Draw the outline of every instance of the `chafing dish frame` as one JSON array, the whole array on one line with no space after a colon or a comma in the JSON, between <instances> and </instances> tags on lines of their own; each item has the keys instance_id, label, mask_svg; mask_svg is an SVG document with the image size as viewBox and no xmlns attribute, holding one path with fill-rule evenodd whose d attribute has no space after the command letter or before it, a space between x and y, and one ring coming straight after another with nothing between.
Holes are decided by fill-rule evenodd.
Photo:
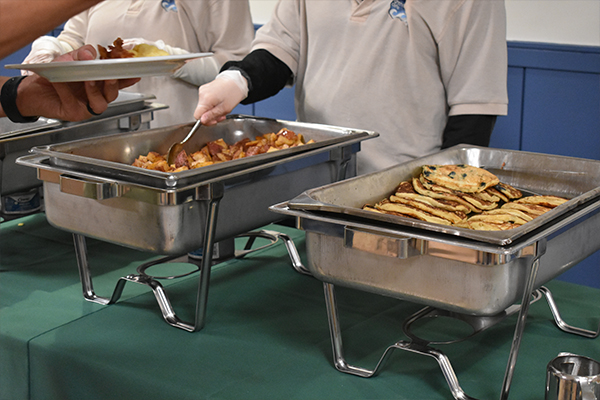
<instances>
[{"instance_id":1,"label":"chafing dish frame","mask_svg":"<svg viewBox=\"0 0 600 400\"><path fill-rule=\"evenodd\" d=\"M501 400L508 399L527 316L531 302L538 299L541 295L545 296L558 328L565 332L588 338L597 338L600 334L600 321L596 332L568 325L561 317L550 291L544 285L536 288L540 259L546 253L548 232L542 231L508 248L486 244L472 244L473 250L484 253L484 248L506 260L511 260L513 254L519 254L528 261L525 266L527 277L523 284L520 304L514 304L496 315L478 317L473 315L453 313L469 323L478 331L486 329L518 310L518 314L500 395ZM336 369L342 372L366 378L376 376L393 351L399 349L435 358L438 363L454 398L458 400L477 400L466 394L461 387L448 357L441 351L432 347L425 341L409 336L413 340L407 341L401 340L387 347L373 370L348 364L345 357L334 284L320 278L323 282L324 294L327 312L334 365ZM272 211L295 217L298 229L306 230L308 236L311 232L321 235L333 234L332 225L342 225L346 231L347 227L374 228L364 222L346 221L340 218L289 208L289 201L271 206ZM562 228L569 230L579 228L582 224L571 226L590 212L585 207L595 211L594 222L600 222L600 201L596 201L590 206L582 206L583 210L574 210L559 223L547 230L556 231ZM411 322L428 314L440 311L430 305L408 318ZM483 264L487 262L495 263L496 257L481 257ZM583 228L587 235L593 234L589 224ZM400 235L406 234L401 226L395 234ZM306 270L314 276L314 269L309 266ZM393 232L387 227L381 229L387 233ZM586 251L591 252L597 250L587 247ZM307 255L310 256L307 246Z\"/></svg>"},{"instance_id":2,"label":"chafing dish frame","mask_svg":"<svg viewBox=\"0 0 600 400\"><path fill-rule=\"evenodd\" d=\"M290 163L311 156L321 159L323 154L327 155L326 161L335 164L335 172L331 172L333 181L344 179L347 175L352 160L360 149L359 145L362 140L378 137L377 133L369 131L355 131L347 128L329 127L341 131L359 133L348 137L345 141L335 140L330 141L309 151L293 151L287 158L278 156L257 164L254 160L247 169L225 169L221 175L207 175L205 179L197 179L179 187L175 184L172 188L150 187L129 181L117 179L113 176L105 177L89 173L86 165L83 172L50 162L51 154L35 152L31 155L19 158L18 163L36 168L40 179L59 187L65 193L98 201L126 195L139 200L168 205L183 204L194 201L206 204L206 209L202 241L203 255L201 262L194 318L194 322L186 322L177 317L162 285L154 278L142 273L129 275L119 279L110 297L98 296L94 291L85 237L81 232L73 232L74 243L83 295L86 300L106 305L115 303L120 297L127 281L147 285L152 289L161 310L163 318L169 325L191 332L198 332L205 326L211 266L213 258L213 246L219 236L216 231L219 206L225 192L227 182L243 179L253 173L271 169L281 164ZM306 273L292 240L286 235L272 231L263 231L256 233L246 233L241 236L249 236L251 241L258 237L263 237L276 241L280 239L284 242L292 261L292 267L300 273ZM117 169L131 170L130 166L125 165ZM299 130L304 125L300 123L293 123ZM166 257L161 260L167 262L174 257ZM247 249L238 256L243 256L250 251ZM283 121L263 119L278 123ZM319 125L309 124L315 129ZM167 177L166 182L174 182ZM65 152L67 161L70 157ZM66 143L60 147L71 145ZM45 192L48 185L44 184Z\"/></svg>"},{"instance_id":3,"label":"chafing dish frame","mask_svg":"<svg viewBox=\"0 0 600 400\"><path fill-rule=\"evenodd\" d=\"M540 274L540 261L546 254L555 264L567 261L559 255L576 237L592 238L600 220L600 201L597 187L577 195L563 207L530 228L516 234L489 235L484 232L471 232L467 235L457 235L444 227L424 226L407 219L396 221L379 217L367 218L359 211L355 212L343 194L356 193L353 181L358 182L368 178L363 176L309 190L292 200L271 206L272 211L295 217L298 228L305 231L309 272L323 283L335 368L343 372L364 377L374 377L395 348L434 357L441 368L453 396L458 400L471 399L461 388L448 358L441 352L422 340L400 341L388 347L373 370L350 365L345 359L335 293L335 284L428 305L421 314L437 309L458 314L462 309L414 295L408 292L392 293L367 282L355 282L365 278L353 269L361 266L344 264L338 275L323 265L336 260L358 259L357 252L371 253L373 263L383 258L402 260L421 256L438 258L449 262L470 263L492 268L515 261L523 261L515 267L523 271L525 278L518 283L521 303L508 305L494 316L484 312L478 315L476 311L466 309L463 320L475 318L495 320L502 314L515 313L518 306L518 315L500 396L504 400L508 397L531 299L545 295L557 325L563 331L589 338L596 338L600 333L600 323L597 332L570 326L563 321L549 291L543 284L599 249L600 245L590 240L578 242L575 250L581 253L578 259L569 261L565 265ZM312 253L339 247L346 248L353 253L324 256ZM353 239L356 234L365 234L375 239L370 247ZM445 244L445 252L434 251L437 246L427 246L428 242ZM388 178L381 178L386 172L371 173L379 183ZM377 273L371 268L361 268L370 276ZM471 255L467 261L461 253L466 248ZM323 193L322 198L333 199L332 204L317 197ZM422 165L428 163L418 160L412 163ZM461 146L446 150L452 153ZM403 169L391 167L388 172ZM334 191L339 186L344 188L340 191ZM398 175L399 181L406 178ZM414 265L424 266L423 262ZM370 194L360 193L364 197Z\"/></svg>"}]
</instances>

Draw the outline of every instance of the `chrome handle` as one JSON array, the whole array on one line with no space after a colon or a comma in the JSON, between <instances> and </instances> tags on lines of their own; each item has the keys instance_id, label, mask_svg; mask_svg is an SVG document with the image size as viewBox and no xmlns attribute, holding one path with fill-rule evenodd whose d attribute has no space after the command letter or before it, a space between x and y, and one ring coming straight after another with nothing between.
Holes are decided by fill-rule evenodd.
<instances>
[{"instance_id":1,"label":"chrome handle","mask_svg":"<svg viewBox=\"0 0 600 400\"><path fill-rule=\"evenodd\" d=\"M61 175L59 182L61 192L87 198L98 200L103 200L118 197L120 197L122 193L121 187L114 181L88 180L65 175Z\"/></svg>"},{"instance_id":2,"label":"chrome handle","mask_svg":"<svg viewBox=\"0 0 600 400\"><path fill-rule=\"evenodd\" d=\"M415 256L420 255L421 251L417 247L417 243L416 239L410 237L400 236L384 235L366 230L346 226L344 229L344 247L368 252L374 254L402 259L406 259Z\"/></svg>"}]
</instances>

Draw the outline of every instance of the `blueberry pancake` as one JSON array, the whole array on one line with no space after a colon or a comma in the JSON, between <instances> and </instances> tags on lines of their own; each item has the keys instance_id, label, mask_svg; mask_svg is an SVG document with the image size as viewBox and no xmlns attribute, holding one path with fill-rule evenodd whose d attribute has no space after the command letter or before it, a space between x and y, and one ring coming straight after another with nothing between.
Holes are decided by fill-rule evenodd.
<instances>
[{"instance_id":1,"label":"blueberry pancake","mask_svg":"<svg viewBox=\"0 0 600 400\"><path fill-rule=\"evenodd\" d=\"M483 191L498 184L499 180L497 176L484 169L468 165L459 164L457 165L424 165L422 168L422 173L425 178L433 183L449 189L469 193L475 193Z\"/></svg>"}]
</instances>

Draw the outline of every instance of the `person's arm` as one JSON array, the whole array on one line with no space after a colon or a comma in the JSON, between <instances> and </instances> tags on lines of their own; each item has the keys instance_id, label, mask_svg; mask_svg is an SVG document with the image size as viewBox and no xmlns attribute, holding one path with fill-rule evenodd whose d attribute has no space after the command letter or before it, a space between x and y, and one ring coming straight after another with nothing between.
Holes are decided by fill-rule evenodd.
<instances>
[{"instance_id":1,"label":"person's arm","mask_svg":"<svg viewBox=\"0 0 600 400\"><path fill-rule=\"evenodd\" d=\"M234 1L200 2L192 0L181 0L177 3L180 8L180 15L187 17L182 19L183 30L195 33L196 43L190 43L189 52L212 52L212 56L191 60L174 72L173 77L197 86L200 86L211 81L216 77L224 63L229 60L240 60L250 52L252 41L254 37L254 28L249 5L247 1Z\"/></svg>"},{"instance_id":2,"label":"person's arm","mask_svg":"<svg viewBox=\"0 0 600 400\"><path fill-rule=\"evenodd\" d=\"M130 86L139 81L139 78L131 79L59 83L52 83L37 74L20 78L18 85L14 78L0 78L2 85L0 107L0 116L11 116L16 119L35 120L35 117L40 116L68 121L77 121L90 118L92 114L99 115L107 109L109 103L117 98L119 89ZM70 61L93 60L96 56L96 51L92 45L86 45L77 50L58 57L55 61Z\"/></svg>"},{"instance_id":3,"label":"person's arm","mask_svg":"<svg viewBox=\"0 0 600 400\"><path fill-rule=\"evenodd\" d=\"M286 65L266 50L260 49L252 52L241 61L237 62L228 62L224 64L222 71L215 80L207 84L200 86L198 104L194 113L194 117L201 120L204 125L213 125L225 119L226 115L232 111L239 103L247 104L267 98L279 92L291 78L292 72Z\"/></svg>"},{"instance_id":4,"label":"person's arm","mask_svg":"<svg viewBox=\"0 0 600 400\"><path fill-rule=\"evenodd\" d=\"M292 78L292 71L287 65L268 51L263 49L259 49L253 51L240 61L230 61L224 64L221 70L235 69L240 70L243 76L247 79L249 92L247 98L242 101L242 104L250 104L267 98L277 94Z\"/></svg>"},{"instance_id":5,"label":"person's arm","mask_svg":"<svg viewBox=\"0 0 600 400\"><path fill-rule=\"evenodd\" d=\"M41 36L48 33L71 17L102 1L103 0L53 0L49 1L29 0L0 0L0 59L9 55Z\"/></svg>"},{"instance_id":6,"label":"person's arm","mask_svg":"<svg viewBox=\"0 0 600 400\"><path fill-rule=\"evenodd\" d=\"M448 25L438 33L438 48L441 73L445 88L449 110L449 117L442 137L442 149L458 144L468 144L488 146L490 138L497 116L507 114L507 60L504 1L485 1L483 2L463 2L448 19Z\"/></svg>"},{"instance_id":7,"label":"person's arm","mask_svg":"<svg viewBox=\"0 0 600 400\"><path fill-rule=\"evenodd\" d=\"M497 118L495 115L457 115L449 117L443 133L442 149L448 148L460 144L469 144L487 147Z\"/></svg>"}]
</instances>

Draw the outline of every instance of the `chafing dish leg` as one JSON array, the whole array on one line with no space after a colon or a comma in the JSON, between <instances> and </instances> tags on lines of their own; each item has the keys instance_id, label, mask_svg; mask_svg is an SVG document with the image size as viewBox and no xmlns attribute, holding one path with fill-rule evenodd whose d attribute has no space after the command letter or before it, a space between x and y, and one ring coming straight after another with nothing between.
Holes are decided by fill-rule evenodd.
<instances>
[{"instance_id":1,"label":"chafing dish leg","mask_svg":"<svg viewBox=\"0 0 600 400\"><path fill-rule=\"evenodd\" d=\"M380 369L385 363L395 349L399 349L433 357L438 363L453 395L456 400L476 400L466 395L460 386L455 373L447 356L438 350L425 345L412 342L400 341L388 347L385 351L373 370L363 368L350 365L346 362L344 354L340 324L334 285L328 283L324 283L324 291L328 317L334 360L334 364L337 370L346 373L368 378L377 375Z\"/></svg>"},{"instance_id":2,"label":"chafing dish leg","mask_svg":"<svg viewBox=\"0 0 600 400\"><path fill-rule=\"evenodd\" d=\"M237 238L245 237L249 237L243 250L236 251L235 258L242 258L250 253L273 245L280 239L284 242L292 263L292 266L297 272L308 275L312 275L303 264L298 251L292 239L286 234L270 230L262 230L258 231L250 232L236 236ZM257 237L259 237L270 240L272 242L254 249L251 248Z\"/></svg>"},{"instance_id":3,"label":"chafing dish leg","mask_svg":"<svg viewBox=\"0 0 600 400\"><path fill-rule=\"evenodd\" d=\"M136 275L132 274L120 279L120 281L127 281L145 285L151 288L159 305L162 314L165 321L170 325L191 332L193 332L195 328L194 326L181 320L176 314L165 291L163 286L157 281L148 276L142 275Z\"/></svg>"},{"instance_id":4,"label":"chafing dish leg","mask_svg":"<svg viewBox=\"0 0 600 400\"><path fill-rule=\"evenodd\" d=\"M87 249L85 236L77 234L73 234L77 262L84 298L89 301L105 305L115 303L120 298L125 282L120 280L118 282L112 296L109 298L96 295L94 291L90 269L88 259Z\"/></svg>"},{"instance_id":5,"label":"chafing dish leg","mask_svg":"<svg viewBox=\"0 0 600 400\"><path fill-rule=\"evenodd\" d=\"M201 262L201 267L198 287L195 318L195 323L193 328L193 332L201 330L205 324L211 266L212 266L213 249L218 212L218 206L223 194L222 183L219 196L219 188L215 188L215 195L209 203L206 221L203 250L203 256Z\"/></svg>"},{"instance_id":6,"label":"chafing dish leg","mask_svg":"<svg viewBox=\"0 0 600 400\"><path fill-rule=\"evenodd\" d=\"M366 369L349 365L346 361L344 356L341 332L339 321L334 285L327 283L323 283L327 311L334 359L334 365L339 371L364 377L370 377L376 374L377 368L373 371Z\"/></svg>"},{"instance_id":7,"label":"chafing dish leg","mask_svg":"<svg viewBox=\"0 0 600 400\"><path fill-rule=\"evenodd\" d=\"M559 329L565 332L589 338L597 338L600 334L600 321L599 323L598 330L594 331L576 327L569 325L563 320L561 316L557 306L549 289L543 286L537 290L543 293L547 301L554 318L555 322Z\"/></svg>"},{"instance_id":8,"label":"chafing dish leg","mask_svg":"<svg viewBox=\"0 0 600 400\"><path fill-rule=\"evenodd\" d=\"M513 375L525 325L527 316L529 309L531 296L534 291L534 285L538 270L540 257L546 252L546 240L544 239L536 243L535 248L535 255L533 256L531 265L527 279L524 285L522 299L514 334L508 361L503 383L500 399L504 400L508 399L509 392L512 381Z\"/></svg>"}]
</instances>

